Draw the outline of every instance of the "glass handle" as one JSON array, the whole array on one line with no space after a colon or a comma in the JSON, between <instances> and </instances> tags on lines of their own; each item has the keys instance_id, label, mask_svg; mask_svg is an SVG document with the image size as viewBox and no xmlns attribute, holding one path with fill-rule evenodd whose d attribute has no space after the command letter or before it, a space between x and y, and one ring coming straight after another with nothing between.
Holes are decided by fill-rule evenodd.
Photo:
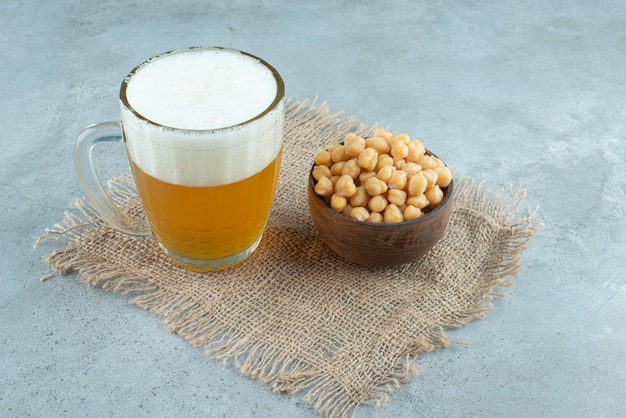
<instances>
[{"instance_id":1,"label":"glass handle","mask_svg":"<svg viewBox=\"0 0 626 418\"><path fill-rule=\"evenodd\" d=\"M80 133L76 140L74 150L74 162L79 180L89 201L102 218L117 230L131 236L144 237L151 235L150 229L147 223L143 220L132 218L120 209L104 186L94 167L92 152L93 148L96 144L108 142L123 142L122 130L120 122L105 122L89 126Z\"/></svg>"}]
</instances>

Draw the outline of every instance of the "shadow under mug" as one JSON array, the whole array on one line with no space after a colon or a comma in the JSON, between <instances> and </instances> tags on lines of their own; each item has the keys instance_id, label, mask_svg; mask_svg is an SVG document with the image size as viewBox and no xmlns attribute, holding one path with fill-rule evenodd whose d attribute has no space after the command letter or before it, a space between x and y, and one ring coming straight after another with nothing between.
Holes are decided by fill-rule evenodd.
<instances>
[{"instance_id":1,"label":"shadow under mug","mask_svg":"<svg viewBox=\"0 0 626 418\"><path fill-rule=\"evenodd\" d=\"M155 56L137 67L125 78L120 89L121 121L100 123L88 127L79 134L74 147L74 160L78 177L89 201L103 219L118 231L137 237L154 236L166 254L177 263L192 271L212 271L224 269L242 262L256 249L261 239L274 198L280 165L283 136L284 108L284 84L278 72L263 60L241 51L214 47L197 47L176 50ZM128 87L138 72L159 64L163 60L182 55L189 56L206 53L235 55L244 60L253 60L261 71L269 72L275 84L275 98L253 117L235 125L214 129L184 129L171 127L148 118L137 110L128 96ZM116 205L95 170L92 157L93 146L107 142L125 142L128 159L139 196L146 214L147 222L130 217Z\"/></svg>"}]
</instances>

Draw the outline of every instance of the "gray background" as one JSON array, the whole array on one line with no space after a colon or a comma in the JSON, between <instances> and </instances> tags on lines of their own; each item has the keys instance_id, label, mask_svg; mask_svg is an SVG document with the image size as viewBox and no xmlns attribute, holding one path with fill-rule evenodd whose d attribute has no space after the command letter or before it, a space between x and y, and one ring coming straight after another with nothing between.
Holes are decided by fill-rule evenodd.
<instances>
[{"instance_id":1,"label":"gray background","mask_svg":"<svg viewBox=\"0 0 626 418\"><path fill-rule=\"evenodd\" d=\"M317 416L299 396L275 395L258 383L241 376L233 365L211 360L165 329L157 317L128 304L126 299L83 284L74 275L39 282L48 271L40 259L55 247L49 243L33 250L33 239L59 220L73 199L82 196L71 158L73 140L88 123L118 119L117 96L120 81L134 65L159 52L192 45L219 45L244 50L267 59L284 75L288 97L298 100L316 96L333 110L419 138L464 176L472 176L492 189L515 184L528 190L525 207L540 207L537 218L546 224L525 253L516 283L485 317L449 333L450 338L468 343L420 356L423 373L398 389L381 408L359 407L356 417L480 417L485 416L615 417L626 411L626 289L625 266L626 117L625 94L626 1L609 1L351 1L331 0L191 1L37 1L3 0L0 4L0 143L0 231L4 245L0 257L0 416ZM115 176L126 169L123 151L113 146L99 155L103 170Z\"/></svg>"}]
</instances>

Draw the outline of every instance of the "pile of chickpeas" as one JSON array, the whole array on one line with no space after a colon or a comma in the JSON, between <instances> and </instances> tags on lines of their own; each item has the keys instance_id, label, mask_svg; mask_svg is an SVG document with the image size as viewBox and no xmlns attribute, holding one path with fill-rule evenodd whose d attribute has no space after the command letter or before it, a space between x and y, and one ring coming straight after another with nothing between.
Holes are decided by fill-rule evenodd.
<instances>
[{"instance_id":1,"label":"pile of chickpeas","mask_svg":"<svg viewBox=\"0 0 626 418\"><path fill-rule=\"evenodd\" d=\"M332 209L356 220L377 223L395 223L416 219L436 207L443 199L443 189L449 185L452 179L451 170L438 158L425 153L425 148L419 140L412 139L406 134L394 134L384 129L375 129L371 137L365 138L352 133L345 135L343 142L331 145L316 155L312 174L315 180L315 193L323 198Z\"/></svg>"}]
</instances>

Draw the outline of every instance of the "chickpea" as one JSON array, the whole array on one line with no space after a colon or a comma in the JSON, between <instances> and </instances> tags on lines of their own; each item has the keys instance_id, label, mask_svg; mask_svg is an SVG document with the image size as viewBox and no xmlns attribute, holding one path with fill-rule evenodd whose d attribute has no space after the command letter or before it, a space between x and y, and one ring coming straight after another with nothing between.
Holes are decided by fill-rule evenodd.
<instances>
[{"instance_id":1,"label":"chickpea","mask_svg":"<svg viewBox=\"0 0 626 418\"><path fill-rule=\"evenodd\" d=\"M396 141L396 137L394 135L390 135L392 136L384 137L384 138L388 144L390 148L392 147L394 142Z\"/></svg>"},{"instance_id":2,"label":"chickpea","mask_svg":"<svg viewBox=\"0 0 626 418\"><path fill-rule=\"evenodd\" d=\"M388 130L383 128L377 128L373 131L373 135L371 136L375 136L385 138L385 139L390 137L394 135Z\"/></svg>"},{"instance_id":3,"label":"chickpea","mask_svg":"<svg viewBox=\"0 0 626 418\"><path fill-rule=\"evenodd\" d=\"M333 185L333 189L335 187L338 181L341 176L339 175L333 175L330 179Z\"/></svg>"},{"instance_id":4,"label":"chickpea","mask_svg":"<svg viewBox=\"0 0 626 418\"><path fill-rule=\"evenodd\" d=\"M407 178L409 178L421 171L423 169L417 163L411 162L407 162L402 168L403 171L407 173Z\"/></svg>"},{"instance_id":5,"label":"chickpea","mask_svg":"<svg viewBox=\"0 0 626 418\"><path fill-rule=\"evenodd\" d=\"M336 163L342 161L346 161L350 159L351 157L347 154L346 153L346 149L345 145L339 145L331 151L331 158L334 163Z\"/></svg>"},{"instance_id":6,"label":"chickpea","mask_svg":"<svg viewBox=\"0 0 626 418\"><path fill-rule=\"evenodd\" d=\"M378 172L376 176L376 177L385 182L388 182L391 177L395 171L395 167L393 166L383 166Z\"/></svg>"},{"instance_id":7,"label":"chickpea","mask_svg":"<svg viewBox=\"0 0 626 418\"><path fill-rule=\"evenodd\" d=\"M395 137L396 142L398 140L402 141L405 145L408 145L410 141L410 137L405 133L402 133L395 135Z\"/></svg>"},{"instance_id":8,"label":"chickpea","mask_svg":"<svg viewBox=\"0 0 626 418\"><path fill-rule=\"evenodd\" d=\"M392 156L395 160L407 158L409 151L407 145L400 139L396 139L398 140L394 141L390 152Z\"/></svg>"},{"instance_id":9,"label":"chickpea","mask_svg":"<svg viewBox=\"0 0 626 418\"><path fill-rule=\"evenodd\" d=\"M392 157L388 154L379 154L378 163L377 161L376 170L379 170L378 171L383 167L387 165L393 166L394 165L394 161Z\"/></svg>"},{"instance_id":10,"label":"chickpea","mask_svg":"<svg viewBox=\"0 0 626 418\"><path fill-rule=\"evenodd\" d=\"M435 207L442 201L443 197L443 192L439 186L435 184L435 186L426 191L425 195L429 202L429 208L432 208L431 209Z\"/></svg>"},{"instance_id":11,"label":"chickpea","mask_svg":"<svg viewBox=\"0 0 626 418\"><path fill-rule=\"evenodd\" d=\"M342 168L341 174L344 175L348 175L354 179L355 179L359 176L361 172L361 168L359 166L357 158L352 158L352 159L346 162Z\"/></svg>"},{"instance_id":12,"label":"chickpea","mask_svg":"<svg viewBox=\"0 0 626 418\"><path fill-rule=\"evenodd\" d=\"M376 177L372 177L367 179L365 186L367 193L371 196L375 196L380 195L387 192L388 188L386 183L382 180Z\"/></svg>"},{"instance_id":13,"label":"chickpea","mask_svg":"<svg viewBox=\"0 0 626 418\"><path fill-rule=\"evenodd\" d=\"M437 157L433 156L431 156L435 162L437 166L445 166L445 165L442 160Z\"/></svg>"},{"instance_id":14,"label":"chickpea","mask_svg":"<svg viewBox=\"0 0 626 418\"><path fill-rule=\"evenodd\" d=\"M385 197L381 195L378 195L373 197L369 199L368 205L369 209L373 212L381 212L385 210L388 205L388 201Z\"/></svg>"},{"instance_id":15,"label":"chickpea","mask_svg":"<svg viewBox=\"0 0 626 418\"><path fill-rule=\"evenodd\" d=\"M349 216L354 219L361 221L366 221L369 219L370 215L369 211L366 208L362 207L356 207L351 210L351 211Z\"/></svg>"},{"instance_id":16,"label":"chickpea","mask_svg":"<svg viewBox=\"0 0 626 418\"><path fill-rule=\"evenodd\" d=\"M431 169L426 169L422 171L423 176L426 178L427 182L427 189L429 189L433 187L437 182L437 180L438 176L436 172Z\"/></svg>"},{"instance_id":17,"label":"chickpea","mask_svg":"<svg viewBox=\"0 0 626 418\"><path fill-rule=\"evenodd\" d=\"M347 204L347 200L345 196L340 196L336 193L334 194L333 194L331 198L330 203L331 208L337 212L342 212L345 208Z\"/></svg>"},{"instance_id":18,"label":"chickpea","mask_svg":"<svg viewBox=\"0 0 626 418\"><path fill-rule=\"evenodd\" d=\"M393 223L402 222L404 219L403 215L399 208L394 204L390 204L384 209L383 216L385 223Z\"/></svg>"},{"instance_id":19,"label":"chickpea","mask_svg":"<svg viewBox=\"0 0 626 418\"><path fill-rule=\"evenodd\" d=\"M341 212L344 216L350 217L351 213L351 212L353 208L348 202L345 207Z\"/></svg>"},{"instance_id":20,"label":"chickpea","mask_svg":"<svg viewBox=\"0 0 626 418\"><path fill-rule=\"evenodd\" d=\"M383 223L384 221L383 215L380 213L376 212L372 212L369 217L367 221L371 223Z\"/></svg>"},{"instance_id":21,"label":"chickpea","mask_svg":"<svg viewBox=\"0 0 626 418\"><path fill-rule=\"evenodd\" d=\"M342 175L337 182L335 189L335 194L342 197L349 197L353 196L356 192L356 186L353 179L350 175Z\"/></svg>"},{"instance_id":22,"label":"chickpea","mask_svg":"<svg viewBox=\"0 0 626 418\"><path fill-rule=\"evenodd\" d=\"M404 209L403 214L404 220L408 221L409 220L417 219L422 216L422 212L421 209L411 205L409 205Z\"/></svg>"},{"instance_id":23,"label":"chickpea","mask_svg":"<svg viewBox=\"0 0 626 418\"><path fill-rule=\"evenodd\" d=\"M452 175L451 171L448 167L442 166L438 166L433 170L437 173L438 177L437 182L436 184L443 188L447 187L450 183L452 179Z\"/></svg>"},{"instance_id":24,"label":"chickpea","mask_svg":"<svg viewBox=\"0 0 626 418\"><path fill-rule=\"evenodd\" d=\"M366 147L376 150L380 154L385 154L389 153L390 149L389 145L383 137L375 136L366 139Z\"/></svg>"},{"instance_id":25,"label":"chickpea","mask_svg":"<svg viewBox=\"0 0 626 418\"><path fill-rule=\"evenodd\" d=\"M345 153L351 157L358 157L361 152L365 149L366 143L365 139L356 135L349 140L344 140L345 146Z\"/></svg>"},{"instance_id":26,"label":"chickpea","mask_svg":"<svg viewBox=\"0 0 626 418\"><path fill-rule=\"evenodd\" d=\"M427 188L428 182L422 171L412 176L408 182L408 192L410 196L417 196L423 194Z\"/></svg>"},{"instance_id":27,"label":"chickpea","mask_svg":"<svg viewBox=\"0 0 626 418\"><path fill-rule=\"evenodd\" d=\"M407 175L405 171L397 170L393 172L388 180L388 188L391 189L400 189L400 190L404 189L407 182Z\"/></svg>"},{"instance_id":28,"label":"chickpea","mask_svg":"<svg viewBox=\"0 0 626 418\"><path fill-rule=\"evenodd\" d=\"M428 206L430 202L429 202L427 198L424 194L421 194L417 196L409 196L406 201L407 206L413 206L417 208L422 209Z\"/></svg>"},{"instance_id":29,"label":"chickpea","mask_svg":"<svg viewBox=\"0 0 626 418\"><path fill-rule=\"evenodd\" d=\"M345 145L358 136L356 133L352 132L350 132L345 135L343 139L343 144Z\"/></svg>"},{"instance_id":30,"label":"chickpea","mask_svg":"<svg viewBox=\"0 0 626 418\"><path fill-rule=\"evenodd\" d=\"M405 164L406 164L406 160L403 158L399 159L394 159L394 167L399 170L402 170Z\"/></svg>"},{"instance_id":31,"label":"chickpea","mask_svg":"<svg viewBox=\"0 0 626 418\"><path fill-rule=\"evenodd\" d=\"M422 143L418 140L411 140L407 146L409 151L407 158L409 162L418 163L419 159L425 154L425 149Z\"/></svg>"},{"instance_id":32,"label":"chickpea","mask_svg":"<svg viewBox=\"0 0 626 418\"><path fill-rule=\"evenodd\" d=\"M437 164L435 160L431 156L427 155L423 155L418 159L417 163L421 166L422 166L422 169L431 169L437 166Z\"/></svg>"},{"instance_id":33,"label":"chickpea","mask_svg":"<svg viewBox=\"0 0 626 418\"><path fill-rule=\"evenodd\" d=\"M332 160L330 152L326 150L324 150L320 152L315 156L315 164L317 165L321 165L330 167L331 163L332 165Z\"/></svg>"},{"instance_id":34,"label":"chickpea","mask_svg":"<svg viewBox=\"0 0 626 418\"><path fill-rule=\"evenodd\" d=\"M332 182L329 178L325 177L322 177L316 184L314 189L316 193L317 194L321 196L326 197L332 195L334 190L334 186Z\"/></svg>"},{"instance_id":35,"label":"chickpea","mask_svg":"<svg viewBox=\"0 0 626 418\"><path fill-rule=\"evenodd\" d=\"M369 200L369 196L364 186L358 186L355 193L350 198L350 205L354 207L366 207Z\"/></svg>"},{"instance_id":36,"label":"chickpea","mask_svg":"<svg viewBox=\"0 0 626 418\"><path fill-rule=\"evenodd\" d=\"M373 171L376 167L378 160L378 156L379 154L377 150L373 148L366 148L358 155L358 166L368 171Z\"/></svg>"},{"instance_id":37,"label":"chickpea","mask_svg":"<svg viewBox=\"0 0 626 418\"><path fill-rule=\"evenodd\" d=\"M346 163L346 161L341 161L333 164L330 168L332 174L335 175L341 175L341 173L343 169L343 167Z\"/></svg>"},{"instance_id":38,"label":"chickpea","mask_svg":"<svg viewBox=\"0 0 626 418\"><path fill-rule=\"evenodd\" d=\"M316 165L312 171L312 175L315 180L318 181L323 177L327 177L328 178L332 177L332 174L330 168L325 165Z\"/></svg>"},{"instance_id":39,"label":"chickpea","mask_svg":"<svg viewBox=\"0 0 626 418\"><path fill-rule=\"evenodd\" d=\"M362 171L360 175L359 176L359 180L361 184L365 184L366 180L372 177L376 177L377 174L376 171Z\"/></svg>"},{"instance_id":40,"label":"chickpea","mask_svg":"<svg viewBox=\"0 0 626 418\"><path fill-rule=\"evenodd\" d=\"M393 203L399 207L405 205L405 204L407 200L407 194L404 190L398 189L391 189L391 187L388 191L387 196L389 203Z\"/></svg>"}]
</instances>

